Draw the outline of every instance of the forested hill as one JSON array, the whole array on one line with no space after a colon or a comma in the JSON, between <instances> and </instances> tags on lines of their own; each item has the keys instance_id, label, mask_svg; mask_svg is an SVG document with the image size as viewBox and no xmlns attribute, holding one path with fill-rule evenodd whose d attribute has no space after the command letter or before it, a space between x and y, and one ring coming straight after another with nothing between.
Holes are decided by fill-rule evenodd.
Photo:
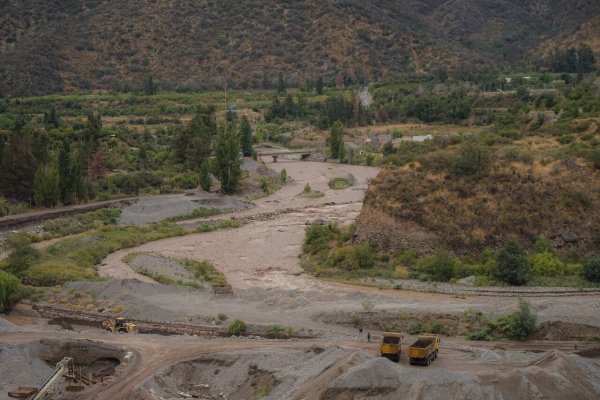
<instances>
[{"instance_id":1,"label":"forested hill","mask_svg":"<svg viewBox=\"0 0 600 400\"><path fill-rule=\"evenodd\" d=\"M36 94L70 90L137 88L149 74L164 88L203 88L216 86L257 87L267 85L282 72L291 84L320 76L338 84L351 81L393 79L410 72L429 72L445 67L452 71L462 66L475 67L533 66L543 64L553 47L578 46L583 40L600 53L600 30L596 29L600 16L600 0L381 0L377 1L343 0L242 0L7 0L0 3L0 92L5 95Z\"/></svg>"}]
</instances>

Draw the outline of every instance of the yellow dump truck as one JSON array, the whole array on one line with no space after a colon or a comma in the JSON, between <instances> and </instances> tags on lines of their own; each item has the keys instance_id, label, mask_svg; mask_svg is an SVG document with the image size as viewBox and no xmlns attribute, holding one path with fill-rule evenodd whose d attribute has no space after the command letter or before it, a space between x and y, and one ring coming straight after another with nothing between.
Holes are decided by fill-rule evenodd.
<instances>
[{"instance_id":1,"label":"yellow dump truck","mask_svg":"<svg viewBox=\"0 0 600 400\"><path fill-rule=\"evenodd\" d=\"M433 360L437 358L440 341L438 335L423 335L418 337L418 340L409 347L408 352L409 361L411 365L417 364L430 365Z\"/></svg>"},{"instance_id":2,"label":"yellow dump truck","mask_svg":"<svg viewBox=\"0 0 600 400\"><path fill-rule=\"evenodd\" d=\"M381 356L390 359L391 361L398 362L400 358L401 348L401 342L404 336L400 333L394 332L383 332L383 337L382 342L380 346L380 350Z\"/></svg>"}]
</instances>

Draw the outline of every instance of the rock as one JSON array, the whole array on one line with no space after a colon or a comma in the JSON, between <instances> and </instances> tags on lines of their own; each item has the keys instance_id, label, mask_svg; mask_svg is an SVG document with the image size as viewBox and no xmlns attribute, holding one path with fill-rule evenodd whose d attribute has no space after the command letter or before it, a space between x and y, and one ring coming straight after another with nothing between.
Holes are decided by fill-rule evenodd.
<instances>
[{"instance_id":1,"label":"rock","mask_svg":"<svg viewBox=\"0 0 600 400\"><path fill-rule=\"evenodd\" d=\"M322 219L321 218L314 220L312 223L312 225L325 225L325 221Z\"/></svg>"},{"instance_id":2,"label":"rock","mask_svg":"<svg viewBox=\"0 0 600 400\"><path fill-rule=\"evenodd\" d=\"M573 232L566 232L568 233L564 233L561 235L563 239L566 243L575 243L579 241L579 235Z\"/></svg>"},{"instance_id":3,"label":"rock","mask_svg":"<svg viewBox=\"0 0 600 400\"><path fill-rule=\"evenodd\" d=\"M468 286L474 286L476 277L474 276L470 276L458 280L457 283Z\"/></svg>"}]
</instances>

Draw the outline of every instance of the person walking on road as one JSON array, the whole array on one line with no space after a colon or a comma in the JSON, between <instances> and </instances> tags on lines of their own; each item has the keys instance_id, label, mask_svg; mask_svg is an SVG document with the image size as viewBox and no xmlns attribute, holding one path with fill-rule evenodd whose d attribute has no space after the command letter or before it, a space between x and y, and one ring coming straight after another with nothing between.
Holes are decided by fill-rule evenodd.
<instances>
[{"instance_id":1,"label":"person walking on road","mask_svg":"<svg viewBox=\"0 0 600 400\"><path fill-rule=\"evenodd\" d=\"M371 343L371 336L369 331L367 334L367 337L368 343Z\"/></svg>"}]
</instances>

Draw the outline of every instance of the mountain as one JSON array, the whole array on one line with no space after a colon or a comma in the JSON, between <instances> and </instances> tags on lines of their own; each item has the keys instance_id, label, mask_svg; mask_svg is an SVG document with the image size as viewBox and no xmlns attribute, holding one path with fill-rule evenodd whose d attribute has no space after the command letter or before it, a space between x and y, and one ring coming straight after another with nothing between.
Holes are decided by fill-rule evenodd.
<instances>
[{"instance_id":1,"label":"mountain","mask_svg":"<svg viewBox=\"0 0 600 400\"><path fill-rule=\"evenodd\" d=\"M533 63L550 48L584 41L592 43L598 52L600 4L597 0L430 0L421 1L307 0L241 0L8 0L0 3L0 92L12 95L37 94L71 90L140 87L143 80L150 75L165 88L183 87L198 88L233 86L261 87L265 79L273 81L280 72L291 82L300 82L320 76L337 83L350 79L380 80L397 78L407 73L429 71L442 67L451 69L463 66L524 66Z\"/></svg>"}]
</instances>

